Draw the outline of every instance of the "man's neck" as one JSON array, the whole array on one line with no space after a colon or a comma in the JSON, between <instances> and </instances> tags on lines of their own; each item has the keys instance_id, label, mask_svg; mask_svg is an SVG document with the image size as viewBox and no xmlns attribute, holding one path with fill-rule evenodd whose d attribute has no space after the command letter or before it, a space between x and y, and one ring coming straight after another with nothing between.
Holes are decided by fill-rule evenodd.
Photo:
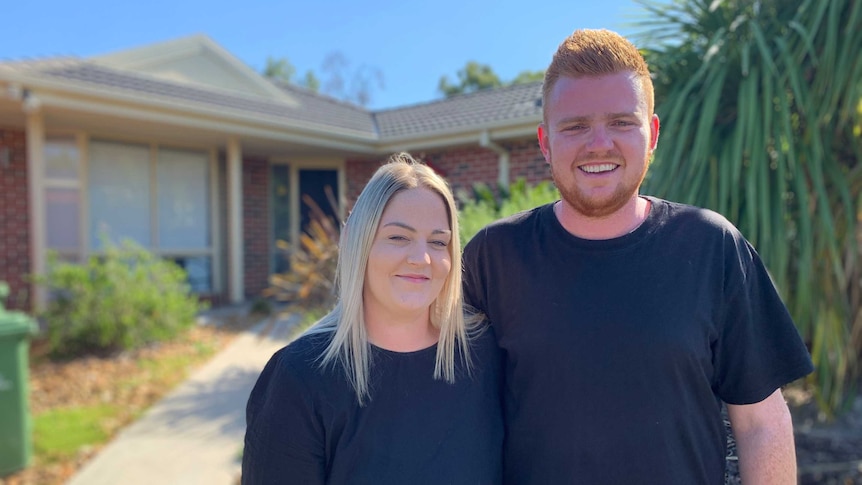
<instances>
[{"instance_id":1,"label":"man's neck","mask_svg":"<svg viewBox=\"0 0 862 485\"><path fill-rule=\"evenodd\" d=\"M636 195L632 200L618 210L608 216L594 217L587 216L577 211L563 200L558 201L554 206L554 213L561 225L570 233L580 238L594 240L603 240L616 238L632 232L640 226L646 218L651 208L651 203L646 199Z\"/></svg>"}]
</instances>

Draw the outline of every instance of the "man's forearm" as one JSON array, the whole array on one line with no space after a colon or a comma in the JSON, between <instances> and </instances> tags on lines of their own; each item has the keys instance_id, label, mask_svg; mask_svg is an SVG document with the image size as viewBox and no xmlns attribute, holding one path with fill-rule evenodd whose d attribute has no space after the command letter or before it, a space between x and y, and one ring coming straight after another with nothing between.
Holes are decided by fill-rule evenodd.
<instances>
[{"instance_id":1,"label":"man's forearm","mask_svg":"<svg viewBox=\"0 0 862 485\"><path fill-rule=\"evenodd\" d=\"M778 389L775 393L760 403L738 406L727 406L737 445L740 475L745 485L795 485L797 481L796 457L791 417L780 391Z\"/></svg>"},{"instance_id":2,"label":"man's forearm","mask_svg":"<svg viewBox=\"0 0 862 485\"><path fill-rule=\"evenodd\" d=\"M784 430L763 429L765 430L752 430L736 436L740 475L743 484L750 485L768 484L773 485L796 485L797 479L796 458L792 430L788 433Z\"/></svg>"}]
</instances>

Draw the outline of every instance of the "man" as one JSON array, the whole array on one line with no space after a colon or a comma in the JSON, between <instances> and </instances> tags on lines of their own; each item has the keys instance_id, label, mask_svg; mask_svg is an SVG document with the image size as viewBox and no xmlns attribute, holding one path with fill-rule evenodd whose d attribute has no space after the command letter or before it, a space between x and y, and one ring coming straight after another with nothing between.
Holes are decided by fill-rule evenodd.
<instances>
[{"instance_id":1,"label":"man","mask_svg":"<svg viewBox=\"0 0 862 485\"><path fill-rule=\"evenodd\" d=\"M632 43L611 31L578 30L561 44L546 73L543 95L544 120L538 127L539 143L562 200L501 220L480 231L465 250L465 296L468 302L486 313L495 327L498 340L507 357L505 477L510 484L724 484L726 443L720 409L726 401L738 449L742 480L749 484L797 483L791 419L779 387L812 372L810 357L755 250L726 219L716 213L638 194L659 136L659 120L653 110L653 88L646 63Z\"/></svg>"}]
</instances>

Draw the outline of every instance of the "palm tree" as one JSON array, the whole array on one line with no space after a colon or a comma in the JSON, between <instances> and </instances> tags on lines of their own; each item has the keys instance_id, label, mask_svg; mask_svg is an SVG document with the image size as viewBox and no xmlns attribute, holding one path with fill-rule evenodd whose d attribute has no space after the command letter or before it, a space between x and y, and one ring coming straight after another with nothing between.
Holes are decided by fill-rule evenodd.
<instances>
[{"instance_id":1,"label":"palm tree","mask_svg":"<svg viewBox=\"0 0 862 485\"><path fill-rule=\"evenodd\" d=\"M790 309L799 330L811 350L817 370L811 380L821 409L831 414L840 409L858 375L862 345L862 73L862 2L855 0L672 0L639 0L648 15L635 23L642 31L636 36L655 74L657 105L664 135L645 187L652 194L714 209L732 220L757 248Z\"/></svg>"}]
</instances>

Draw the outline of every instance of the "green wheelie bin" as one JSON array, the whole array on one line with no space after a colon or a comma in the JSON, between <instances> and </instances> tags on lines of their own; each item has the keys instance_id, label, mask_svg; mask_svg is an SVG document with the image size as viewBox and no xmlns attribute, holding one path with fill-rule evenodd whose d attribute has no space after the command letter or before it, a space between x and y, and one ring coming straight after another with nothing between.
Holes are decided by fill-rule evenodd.
<instances>
[{"instance_id":1,"label":"green wheelie bin","mask_svg":"<svg viewBox=\"0 0 862 485\"><path fill-rule=\"evenodd\" d=\"M28 353L30 336L34 334L36 329L35 322L24 313L7 311L3 303L10 292L7 283L0 282L0 477L5 476L29 466L32 454L32 423L28 405L29 395L28 377L29 373Z\"/></svg>"}]
</instances>

